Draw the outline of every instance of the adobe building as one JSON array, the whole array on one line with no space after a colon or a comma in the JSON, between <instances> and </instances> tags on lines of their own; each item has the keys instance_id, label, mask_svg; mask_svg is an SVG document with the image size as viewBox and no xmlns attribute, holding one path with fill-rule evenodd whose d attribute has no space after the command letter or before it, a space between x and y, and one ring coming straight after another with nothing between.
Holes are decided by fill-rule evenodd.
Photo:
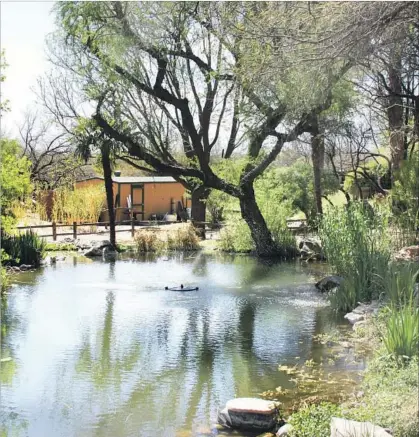
<instances>
[{"instance_id":1,"label":"adobe building","mask_svg":"<svg viewBox=\"0 0 419 437\"><path fill-rule=\"evenodd\" d=\"M187 198L184 186L171 177L161 176L149 176L127 177L120 176L120 172L114 172L113 181L114 205L116 209L116 221L129 219L131 212L137 220L148 220L161 217L167 214L176 214L179 201L183 208L190 207L190 199ZM104 177L95 176L83 180L77 181L75 185L75 189L82 188L92 185L104 185ZM102 219L107 221L107 213Z\"/></svg>"}]
</instances>

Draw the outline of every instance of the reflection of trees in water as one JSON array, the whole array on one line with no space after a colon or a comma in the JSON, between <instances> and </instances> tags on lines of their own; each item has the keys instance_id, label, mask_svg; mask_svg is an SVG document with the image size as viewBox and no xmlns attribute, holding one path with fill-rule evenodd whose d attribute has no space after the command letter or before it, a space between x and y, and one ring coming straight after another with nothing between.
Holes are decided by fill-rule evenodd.
<instances>
[{"instance_id":1,"label":"reflection of trees in water","mask_svg":"<svg viewBox=\"0 0 419 437\"><path fill-rule=\"evenodd\" d=\"M128 435L136 429L141 429L145 422L153 424L157 427L170 427L191 426L199 411L203 409L207 413L216 406L220 400L212 398L214 393L222 391L220 385L220 376L227 378L228 386L232 391L231 396L249 394L252 374L249 368L259 361L252 351L254 323L256 307L251 301L243 301L239 308L236 323L228 329L214 335L211 330L211 314L207 309L191 308L184 321L182 336L176 346L176 351L168 350L167 343L176 329L176 314L170 313L158 318L158 322L149 325L149 332L132 341L138 345L136 357L127 358L129 363L132 359L137 363L131 366L131 377L134 383L128 398L114 411L101 415L96 427L98 436L111 435L116 436ZM79 364L85 372L89 370L96 386L105 385L119 363L111 362L110 351L112 349L111 340L113 301L108 299L104 322L99 360L100 366L95 365L89 343L84 345ZM152 367L155 361L162 358L166 361L158 372ZM145 363L152 368L140 372L135 370ZM226 359L229 360L229 369L219 367ZM224 360L216 360L221 354Z\"/></svg>"}]
</instances>

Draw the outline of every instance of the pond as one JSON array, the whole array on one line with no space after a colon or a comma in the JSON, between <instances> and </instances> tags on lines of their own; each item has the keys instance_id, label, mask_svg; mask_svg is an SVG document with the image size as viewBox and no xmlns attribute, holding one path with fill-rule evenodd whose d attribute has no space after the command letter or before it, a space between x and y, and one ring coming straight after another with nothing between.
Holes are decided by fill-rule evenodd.
<instances>
[{"instance_id":1,"label":"pond","mask_svg":"<svg viewBox=\"0 0 419 437\"><path fill-rule=\"evenodd\" d=\"M215 256L192 254L138 259L122 258L115 261L90 261L85 258L68 256L66 261L36 272L21 272L2 306L1 436L62 437L195 436L209 433L219 408L233 397L256 396L280 386L290 393L277 397L286 405L302 394L295 386L294 376L280 370L278 366L303 364L309 360L322 364L325 374L339 382L340 389L346 380L351 389L363 362L355 361L351 350L337 355L331 348L313 340L313 335L347 329L345 322L334 315L324 298L313 287L317 270L316 265L263 262L247 256ZM199 286L199 291L179 292L164 290L165 286L175 286L181 284ZM327 380L317 382L315 393L330 385Z\"/></svg>"}]
</instances>

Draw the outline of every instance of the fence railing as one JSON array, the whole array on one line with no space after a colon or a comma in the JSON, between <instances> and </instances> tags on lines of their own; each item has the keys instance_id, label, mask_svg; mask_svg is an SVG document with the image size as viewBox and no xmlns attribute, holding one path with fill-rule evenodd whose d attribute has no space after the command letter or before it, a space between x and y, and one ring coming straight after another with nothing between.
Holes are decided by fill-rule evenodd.
<instances>
[{"instance_id":1,"label":"fence railing","mask_svg":"<svg viewBox=\"0 0 419 437\"><path fill-rule=\"evenodd\" d=\"M55 242L58 236L71 236L76 240L78 235L90 235L97 234L97 230L89 232L78 232L78 227L94 226L107 228L110 224L109 220L106 222L74 222L71 224L66 224L53 222L50 224L23 226L17 226L17 230L30 230L51 228L53 233L45 235L39 235L42 237L52 237ZM131 236L134 236L136 227L140 228L174 224L177 222L169 221L150 220L146 221L145 220L139 221L132 218L129 220L115 221L115 226L126 225L130 225ZM204 222L192 221L192 225L211 225L211 222ZM70 228L71 232L58 233L56 230L60 228ZM115 232L127 232L127 229L116 229Z\"/></svg>"}]
</instances>

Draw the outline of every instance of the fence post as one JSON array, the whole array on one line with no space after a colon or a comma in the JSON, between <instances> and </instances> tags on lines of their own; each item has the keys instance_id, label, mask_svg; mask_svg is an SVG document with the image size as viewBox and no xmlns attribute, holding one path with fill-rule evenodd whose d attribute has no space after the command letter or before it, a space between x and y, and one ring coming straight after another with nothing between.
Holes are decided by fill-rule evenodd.
<instances>
[{"instance_id":1,"label":"fence post","mask_svg":"<svg viewBox=\"0 0 419 437\"><path fill-rule=\"evenodd\" d=\"M56 241L57 237L56 223L54 220L52 223L52 227L53 241Z\"/></svg>"},{"instance_id":2,"label":"fence post","mask_svg":"<svg viewBox=\"0 0 419 437\"><path fill-rule=\"evenodd\" d=\"M74 221L73 224L73 239L76 240L77 238L77 222Z\"/></svg>"},{"instance_id":3,"label":"fence post","mask_svg":"<svg viewBox=\"0 0 419 437\"><path fill-rule=\"evenodd\" d=\"M134 215L131 215L131 236L134 237L135 228L135 224Z\"/></svg>"}]
</instances>

